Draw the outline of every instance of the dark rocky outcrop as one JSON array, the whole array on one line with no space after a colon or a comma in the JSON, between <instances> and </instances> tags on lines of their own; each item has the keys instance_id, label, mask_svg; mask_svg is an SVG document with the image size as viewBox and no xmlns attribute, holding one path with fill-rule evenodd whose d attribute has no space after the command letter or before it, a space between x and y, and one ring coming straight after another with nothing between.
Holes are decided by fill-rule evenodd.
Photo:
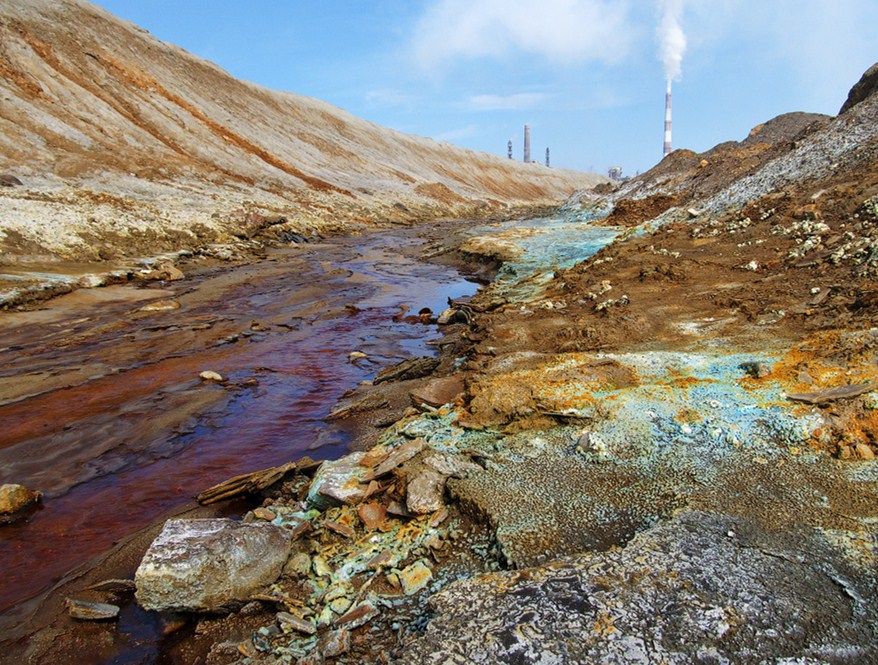
<instances>
[{"instance_id":1,"label":"dark rocky outcrop","mask_svg":"<svg viewBox=\"0 0 878 665\"><path fill-rule=\"evenodd\" d=\"M878 89L878 63L876 63L866 71L858 82L852 87L846 100L839 112L839 115L843 114L875 93Z\"/></svg>"}]
</instances>

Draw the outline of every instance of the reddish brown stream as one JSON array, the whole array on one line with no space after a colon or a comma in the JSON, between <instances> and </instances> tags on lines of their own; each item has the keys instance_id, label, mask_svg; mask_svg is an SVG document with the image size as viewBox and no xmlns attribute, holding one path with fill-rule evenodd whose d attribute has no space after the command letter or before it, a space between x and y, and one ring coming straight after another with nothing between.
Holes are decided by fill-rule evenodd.
<instances>
[{"instance_id":1,"label":"reddish brown stream","mask_svg":"<svg viewBox=\"0 0 878 665\"><path fill-rule=\"evenodd\" d=\"M233 475L289 461L305 454L318 458L337 456L345 450L346 435L323 422L337 399L347 389L406 356L429 354L426 340L437 336L435 328L391 321L401 305L442 310L446 300L476 290L453 269L417 260L420 239L410 230L395 230L272 251L266 259L234 268L221 268L181 282L146 289L124 286L79 291L49 302L40 311L0 314L0 483L16 482L44 492L44 503L23 521L0 527L0 612L12 612L19 603L36 596L72 569L203 489ZM146 312L138 308L158 297L178 299L180 309ZM198 373L210 368L237 384L225 387L200 381ZM355 350L365 352L370 360L351 363L347 354ZM254 377L259 385L243 385Z\"/></svg>"}]
</instances>

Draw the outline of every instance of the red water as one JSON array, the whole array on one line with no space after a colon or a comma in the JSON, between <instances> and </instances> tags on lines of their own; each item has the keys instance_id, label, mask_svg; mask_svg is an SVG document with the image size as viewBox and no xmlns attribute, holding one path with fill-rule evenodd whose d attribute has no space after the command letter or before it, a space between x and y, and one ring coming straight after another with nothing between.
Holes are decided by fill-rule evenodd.
<instances>
[{"instance_id":1,"label":"red water","mask_svg":"<svg viewBox=\"0 0 878 665\"><path fill-rule=\"evenodd\" d=\"M0 612L14 613L15 606L43 592L63 575L211 485L235 475L309 455L320 459L344 453L346 436L323 421L342 392L404 357L429 353L426 341L437 336L435 328L392 322L400 306L443 308L446 298L473 292L476 287L451 269L408 258L399 250L421 242L410 230L379 233L275 252L263 261L169 285L181 302L181 309L146 314L120 289L120 299L51 301L46 315L0 315L0 482L16 482L45 492L43 504L24 521L0 527ZM257 386L223 387L199 381L198 373L209 368L239 384L256 377ZM353 365L347 356L354 349L366 353L371 361ZM344 307L352 303L362 310L356 314Z\"/></svg>"}]
</instances>

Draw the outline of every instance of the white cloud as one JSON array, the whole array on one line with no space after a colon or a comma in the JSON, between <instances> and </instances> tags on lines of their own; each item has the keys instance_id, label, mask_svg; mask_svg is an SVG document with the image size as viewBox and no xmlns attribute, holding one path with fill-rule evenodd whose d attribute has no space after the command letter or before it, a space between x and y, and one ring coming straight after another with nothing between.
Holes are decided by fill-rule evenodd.
<instances>
[{"instance_id":1,"label":"white cloud","mask_svg":"<svg viewBox=\"0 0 878 665\"><path fill-rule=\"evenodd\" d=\"M516 94L504 95L486 94L473 96L469 99L468 108L477 111L495 111L524 110L534 108L549 98L549 95L541 93L514 93Z\"/></svg>"},{"instance_id":2,"label":"white cloud","mask_svg":"<svg viewBox=\"0 0 878 665\"><path fill-rule=\"evenodd\" d=\"M460 58L503 58L515 53L536 55L558 63L578 63L588 61L617 62L628 52L632 34L628 19L628 2L624 0L507 0L435 0L418 22L413 39L413 48L416 61L425 69L434 69L452 60Z\"/></svg>"}]
</instances>

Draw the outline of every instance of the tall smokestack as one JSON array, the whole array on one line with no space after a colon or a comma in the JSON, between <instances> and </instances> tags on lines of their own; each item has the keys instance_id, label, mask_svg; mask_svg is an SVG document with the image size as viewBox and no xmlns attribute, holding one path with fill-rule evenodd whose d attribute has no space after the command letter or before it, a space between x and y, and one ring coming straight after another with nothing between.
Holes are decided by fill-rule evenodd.
<instances>
[{"instance_id":1,"label":"tall smokestack","mask_svg":"<svg viewBox=\"0 0 878 665\"><path fill-rule=\"evenodd\" d=\"M663 152L664 157L668 156L672 150L672 98L671 79L668 79L667 84L665 107L664 139Z\"/></svg>"},{"instance_id":2,"label":"tall smokestack","mask_svg":"<svg viewBox=\"0 0 878 665\"><path fill-rule=\"evenodd\" d=\"M530 146L530 129L528 125L524 125L524 150L523 161L526 163L530 163L531 159Z\"/></svg>"}]
</instances>

